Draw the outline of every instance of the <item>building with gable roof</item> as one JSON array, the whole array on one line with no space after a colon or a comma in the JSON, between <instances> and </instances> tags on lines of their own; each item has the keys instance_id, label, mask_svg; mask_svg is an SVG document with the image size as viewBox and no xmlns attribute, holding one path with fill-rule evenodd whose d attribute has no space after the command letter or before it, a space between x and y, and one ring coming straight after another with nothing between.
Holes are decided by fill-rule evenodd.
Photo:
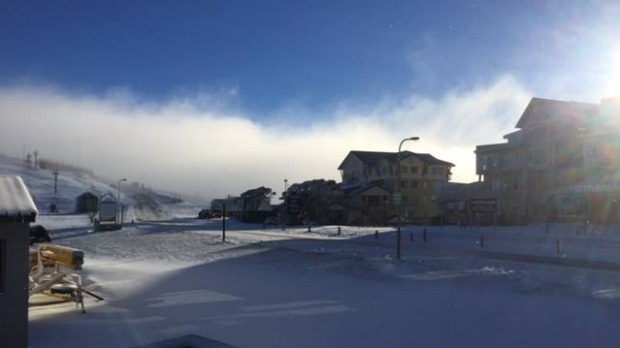
<instances>
[{"instance_id":1,"label":"building with gable roof","mask_svg":"<svg viewBox=\"0 0 620 348\"><path fill-rule=\"evenodd\" d=\"M540 221L590 221L598 223L620 223L620 140L617 135L619 131L620 98L605 99L599 104L532 98L516 124L517 130L504 136L505 143L476 146L476 169L480 181L484 182L492 196L498 199L498 213L507 220Z\"/></svg>"},{"instance_id":2,"label":"building with gable roof","mask_svg":"<svg viewBox=\"0 0 620 348\"><path fill-rule=\"evenodd\" d=\"M341 173L343 190L349 198L348 224L384 224L395 219L398 215L397 205L393 201L393 197L398 187L398 152L350 151L338 168ZM450 180L452 163L441 160L429 154L402 151L400 155L400 165L401 175L400 190L402 194L402 212L404 221L414 221L425 222L440 214L437 202L442 189L446 183Z\"/></svg>"}]
</instances>

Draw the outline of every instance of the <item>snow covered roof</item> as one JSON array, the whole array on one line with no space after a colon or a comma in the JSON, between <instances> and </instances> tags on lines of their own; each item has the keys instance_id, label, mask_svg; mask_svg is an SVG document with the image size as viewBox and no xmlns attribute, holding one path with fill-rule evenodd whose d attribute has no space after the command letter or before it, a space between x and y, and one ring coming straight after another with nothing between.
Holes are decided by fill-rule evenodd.
<instances>
[{"instance_id":1,"label":"snow covered roof","mask_svg":"<svg viewBox=\"0 0 620 348\"><path fill-rule=\"evenodd\" d=\"M0 221L5 222L12 221L34 222L36 215L38 212L29 192L21 178L17 176L0 176Z\"/></svg>"},{"instance_id":2,"label":"snow covered roof","mask_svg":"<svg viewBox=\"0 0 620 348\"><path fill-rule=\"evenodd\" d=\"M100 201L103 203L114 203L117 201L115 197L112 195L108 193L106 193L100 197Z\"/></svg>"}]
</instances>

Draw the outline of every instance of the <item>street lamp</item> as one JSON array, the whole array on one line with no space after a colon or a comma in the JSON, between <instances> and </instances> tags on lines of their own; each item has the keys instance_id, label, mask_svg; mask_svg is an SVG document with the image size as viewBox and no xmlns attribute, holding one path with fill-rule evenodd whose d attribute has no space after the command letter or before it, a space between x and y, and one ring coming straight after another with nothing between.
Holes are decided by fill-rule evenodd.
<instances>
[{"instance_id":1,"label":"street lamp","mask_svg":"<svg viewBox=\"0 0 620 348\"><path fill-rule=\"evenodd\" d=\"M398 149L397 158L397 167L398 165L397 172L398 172L397 185L396 186L398 195L400 195L400 201L398 206L397 227L397 235L396 256L397 260L401 260L401 232L402 198L403 196L401 190L401 150L403 143L410 140L413 141L417 141L421 138L417 137L410 137L402 140L399 145Z\"/></svg>"},{"instance_id":2,"label":"street lamp","mask_svg":"<svg viewBox=\"0 0 620 348\"><path fill-rule=\"evenodd\" d=\"M117 213L117 223L122 223L119 218L120 213L119 215L120 209L119 210L120 202L120 183L128 180L125 178L118 180L117 185L117 205L116 209Z\"/></svg>"}]
</instances>

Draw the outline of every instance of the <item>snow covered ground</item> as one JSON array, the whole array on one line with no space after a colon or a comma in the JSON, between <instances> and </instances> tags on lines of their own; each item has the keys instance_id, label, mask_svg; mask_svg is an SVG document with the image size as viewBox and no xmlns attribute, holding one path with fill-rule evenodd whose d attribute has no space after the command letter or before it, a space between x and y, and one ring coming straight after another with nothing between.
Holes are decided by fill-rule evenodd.
<instances>
[{"instance_id":1,"label":"snow covered ground","mask_svg":"<svg viewBox=\"0 0 620 348\"><path fill-rule=\"evenodd\" d=\"M63 173L59 176L60 191L54 195L50 172L22 169L20 162L0 158L0 174L22 175L41 211L36 221L50 230L55 243L84 250L86 257L82 274L86 288L106 298L103 302L87 296L85 315L69 303L30 306L30 347L134 347L191 333L240 347L560 347L616 347L620 337L620 273L607 266L620 265L620 228L568 225L462 229L457 227L426 227L426 244L423 226L405 226L402 235L402 261L395 261L395 229L346 227L324 226L267 229L234 221L227 222L226 242L222 241L221 220L195 220L199 207L167 200L165 195L136 196L126 189L122 200L129 208L125 227L120 231L93 233L88 215L47 215L45 207L57 202L63 214L71 211L76 196L93 187L114 191L113 187L99 179Z\"/></svg>"},{"instance_id":2,"label":"snow covered ground","mask_svg":"<svg viewBox=\"0 0 620 348\"><path fill-rule=\"evenodd\" d=\"M83 273L88 288L107 299L100 302L88 297L86 314L82 314L70 304L32 307L30 311L30 341L32 347L79 346L98 347L131 347L188 334L195 334L242 347L435 347L458 346L485 347L616 347L620 334L614 329L620 322L620 274L611 271L503 261L441 252L457 242L444 243L436 250L429 246L441 239L438 231L434 236L438 238L424 246L418 235L410 242L408 233L420 233L421 226L403 230L403 262L393 261L395 237L392 229L360 228L343 228L339 237L336 226L316 227L309 233L306 227L262 230L260 226L229 221L226 242L222 242L221 221L178 218L167 221L136 223L116 232L86 233L58 239L57 243L82 249L87 255ZM518 241L521 234L532 236L541 233L536 226L505 233ZM40 216L49 225L61 226L64 216ZM459 229L451 227L464 249L470 244L469 239L458 237ZM379 239L375 240L375 230L379 230ZM64 233L61 227L52 234Z\"/></svg>"}]
</instances>

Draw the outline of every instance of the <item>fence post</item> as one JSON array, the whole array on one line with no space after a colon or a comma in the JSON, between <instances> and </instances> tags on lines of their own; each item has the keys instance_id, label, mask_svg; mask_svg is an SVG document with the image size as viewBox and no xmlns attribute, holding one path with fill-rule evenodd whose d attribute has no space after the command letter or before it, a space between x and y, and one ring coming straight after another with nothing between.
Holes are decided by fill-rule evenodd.
<instances>
[{"instance_id":1,"label":"fence post","mask_svg":"<svg viewBox=\"0 0 620 348\"><path fill-rule=\"evenodd\" d=\"M413 242L414 237L413 239L413 233L410 233L410 242Z\"/></svg>"},{"instance_id":2,"label":"fence post","mask_svg":"<svg viewBox=\"0 0 620 348\"><path fill-rule=\"evenodd\" d=\"M423 230L423 239L424 243L427 243L427 231L425 227Z\"/></svg>"},{"instance_id":3,"label":"fence post","mask_svg":"<svg viewBox=\"0 0 620 348\"><path fill-rule=\"evenodd\" d=\"M378 231L379 230L375 230L375 239L378 239L379 238Z\"/></svg>"},{"instance_id":4,"label":"fence post","mask_svg":"<svg viewBox=\"0 0 620 348\"><path fill-rule=\"evenodd\" d=\"M342 235L341 234L341 228L339 225L337 231L338 236Z\"/></svg>"},{"instance_id":5,"label":"fence post","mask_svg":"<svg viewBox=\"0 0 620 348\"><path fill-rule=\"evenodd\" d=\"M227 205L223 204L222 211L222 242L225 242L226 240L226 206Z\"/></svg>"}]
</instances>

